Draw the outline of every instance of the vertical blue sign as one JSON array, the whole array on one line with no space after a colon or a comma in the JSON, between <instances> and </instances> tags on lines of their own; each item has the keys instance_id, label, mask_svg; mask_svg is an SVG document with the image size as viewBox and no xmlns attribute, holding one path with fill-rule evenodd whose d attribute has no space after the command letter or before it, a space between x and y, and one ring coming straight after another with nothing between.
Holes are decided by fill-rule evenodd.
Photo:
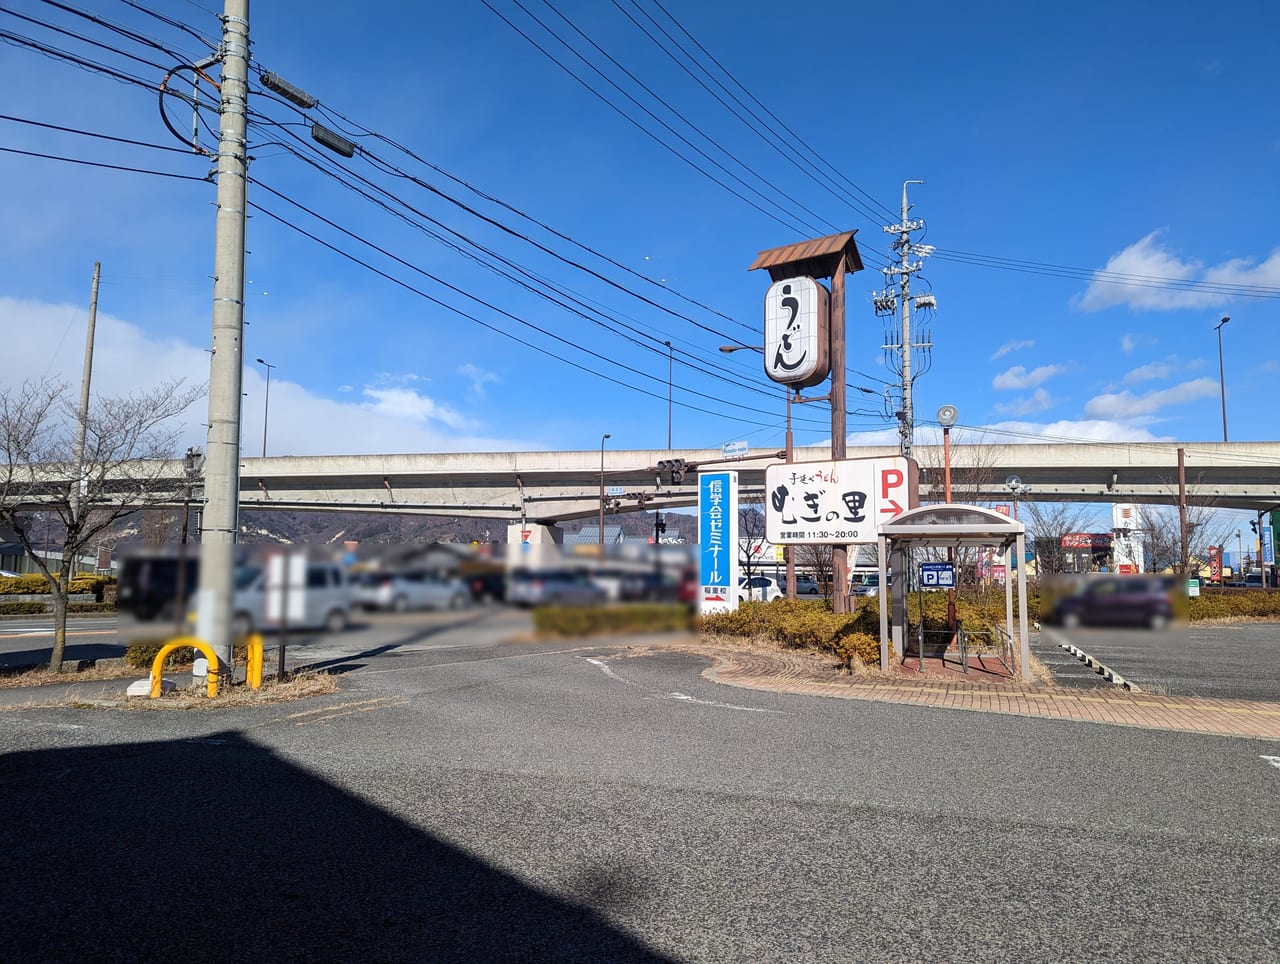
<instances>
[{"instance_id":1,"label":"vertical blue sign","mask_svg":"<svg viewBox=\"0 0 1280 964\"><path fill-rule=\"evenodd\" d=\"M1262 548L1262 565L1275 565L1274 548L1274 536L1272 526L1264 523L1260 528L1260 532Z\"/></svg>"},{"instance_id":2,"label":"vertical blue sign","mask_svg":"<svg viewBox=\"0 0 1280 964\"><path fill-rule=\"evenodd\" d=\"M736 472L699 473L699 562L700 580L699 609L702 614L731 611L738 607L738 500Z\"/></svg>"}]
</instances>

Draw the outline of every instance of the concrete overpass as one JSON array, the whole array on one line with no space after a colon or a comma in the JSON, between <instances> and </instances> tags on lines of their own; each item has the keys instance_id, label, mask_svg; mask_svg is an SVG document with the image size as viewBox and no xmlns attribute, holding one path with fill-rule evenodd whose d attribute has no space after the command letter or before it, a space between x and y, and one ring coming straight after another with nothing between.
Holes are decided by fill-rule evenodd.
<instances>
[{"instance_id":1,"label":"concrete overpass","mask_svg":"<svg viewBox=\"0 0 1280 964\"><path fill-rule=\"evenodd\" d=\"M602 453L597 449L585 451L244 458L241 473L241 510L259 509L363 512L481 517L548 524L595 517L599 510ZM1179 447L1184 450L1188 501L1226 508L1260 510L1280 504L1280 442L1238 443L1109 443L952 445L953 499L1008 502L1011 496L1005 481L1012 474L1031 487L1021 501L1176 503ZM683 485L656 479L658 460L682 457L689 466L738 470L744 493L761 493L765 466L782 461L782 452L763 450L726 460L719 450L604 450L604 487L622 489L616 512L696 505L696 471L687 471ZM917 446L922 501L942 500L941 446ZM153 484L181 491L183 462L175 459L157 471ZM849 450L850 458L895 455L895 447L857 447ZM797 462L827 460L826 448L803 448L796 451Z\"/></svg>"}]
</instances>

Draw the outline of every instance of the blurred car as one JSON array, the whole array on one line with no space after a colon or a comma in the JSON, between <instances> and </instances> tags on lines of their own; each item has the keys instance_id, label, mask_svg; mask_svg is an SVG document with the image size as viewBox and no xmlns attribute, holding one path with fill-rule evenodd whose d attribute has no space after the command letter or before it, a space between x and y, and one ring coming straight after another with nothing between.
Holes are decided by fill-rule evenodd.
<instances>
[{"instance_id":1,"label":"blurred car","mask_svg":"<svg viewBox=\"0 0 1280 964\"><path fill-rule=\"evenodd\" d=\"M330 633L341 632L348 625L351 606L351 587L344 569L335 563L307 561L305 571L305 584L301 588L301 613L290 612L286 623L291 628L321 628ZM233 587L233 631L240 636L279 624L275 617L279 600L267 601L267 568L259 565L247 565L236 568ZM189 618L194 621L195 613L190 611Z\"/></svg>"},{"instance_id":2,"label":"blurred car","mask_svg":"<svg viewBox=\"0 0 1280 964\"><path fill-rule=\"evenodd\" d=\"M812 576L796 574L796 591L797 595L818 595L822 594L822 588L818 581Z\"/></svg>"},{"instance_id":3,"label":"blurred car","mask_svg":"<svg viewBox=\"0 0 1280 964\"><path fill-rule=\"evenodd\" d=\"M696 604L700 586L697 569L689 568L682 572L677 586L675 600L680 603L692 605Z\"/></svg>"},{"instance_id":4,"label":"blurred car","mask_svg":"<svg viewBox=\"0 0 1280 964\"><path fill-rule=\"evenodd\" d=\"M462 577L470 591L473 603L485 603L503 601L506 597L506 573L502 570L490 570L467 573Z\"/></svg>"},{"instance_id":5,"label":"blurred car","mask_svg":"<svg viewBox=\"0 0 1280 964\"><path fill-rule=\"evenodd\" d=\"M607 601L607 592L589 579L585 573L573 570L536 570L518 569L511 574L507 586L507 602L526 608L545 605L595 605Z\"/></svg>"},{"instance_id":6,"label":"blurred car","mask_svg":"<svg viewBox=\"0 0 1280 964\"><path fill-rule=\"evenodd\" d=\"M16 572L4 569L0 569L0 578L16 578L20 577L20 574Z\"/></svg>"},{"instance_id":7,"label":"blurred car","mask_svg":"<svg viewBox=\"0 0 1280 964\"><path fill-rule=\"evenodd\" d=\"M396 570L392 571L371 571L358 574L353 581L352 602L367 610L388 610L394 612L405 612L418 609L456 609L467 605L471 599L471 590L459 579L446 576L431 570Z\"/></svg>"},{"instance_id":8,"label":"blurred car","mask_svg":"<svg viewBox=\"0 0 1280 964\"><path fill-rule=\"evenodd\" d=\"M1154 629L1163 629L1174 617L1174 603L1171 590L1166 581L1152 577L1117 576L1090 580L1078 593L1058 599L1054 609L1054 619L1065 628L1074 628L1083 625L1144 625Z\"/></svg>"},{"instance_id":9,"label":"blurred car","mask_svg":"<svg viewBox=\"0 0 1280 964\"><path fill-rule=\"evenodd\" d=\"M758 601L769 602L783 597L784 594L777 580L769 576L758 575L748 578L744 577L739 580L739 602Z\"/></svg>"},{"instance_id":10,"label":"blurred car","mask_svg":"<svg viewBox=\"0 0 1280 964\"><path fill-rule=\"evenodd\" d=\"M870 573L857 576L856 574L850 588L850 594L860 596L874 596L879 594L879 573ZM890 575L888 584L892 586L892 576Z\"/></svg>"}]
</instances>

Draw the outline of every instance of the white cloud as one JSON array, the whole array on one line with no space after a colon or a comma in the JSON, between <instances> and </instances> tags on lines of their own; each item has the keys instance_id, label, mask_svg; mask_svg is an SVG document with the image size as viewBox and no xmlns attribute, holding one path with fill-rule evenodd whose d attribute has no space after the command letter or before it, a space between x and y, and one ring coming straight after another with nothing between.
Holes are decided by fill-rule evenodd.
<instances>
[{"instance_id":1,"label":"white cloud","mask_svg":"<svg viewBox=\"0 0 1280 964\"><path fill-rule=\"evenodd\" d=\"M1127 391L1103 394L1090 399L1085 406L1085 414L1092 417L1107 419L1127 420L1153 415L1164 407L1186 403L1202 398L1214 396L1218 393L1218 382L1209 378L1200 378L1142 395L1135 395Z\"/></svg>"},{"instance_id":2,"label":"white cloud","mask_svg":"<svg viewBox=\"0 0 1280 964\"><path fill-rule=\"evenodd\" d=\"M436 421L454 428L466 427L466 419L450 408L410 388L383 388L365 387L362 394L373 401L363 407L374 414L421 423Z\"/></svg>"},{"instance_id":3,"label":"white cloud","mask_svg":"<svg viewBox=\"0 0 1280 964\"><path fill-rule=\"evenodd\" d=\"M1134 310L1173 310L1216 307L1230 301L1230 295L1204 289L1160 287L1149 278L1170 279L1176 281L1275 287L1280 285L1280 248L1260 263L1248 258L1231 259L1219 265L1206 267L1197 260L1182 260L1158 242L1160 231L1154 231L1111 257L1075 303L1086 311L1098 311L1123 304ZM1128 280L1100 280L1103 272L1111 276L1128 276Z\"/></svg>"},{"instance_id":4,"label":"white cloud","mask_svg":"<svg viewBox=\"0 0 1280 964\"><path fill-rule=\"evenodd\" d=\"M1032 388L1037 386L1065 370L1063 366L1053 365L1045 365L1029 371L1023 366L1015 366L993 378L992 387L997 390L1022 390Z\"/></svg>"},{"instance_id":5,"label":"white cloud","mask_svg":"<svg viewBox=\"0 0 1280 964\"><path fill-rule=\"evenodd\" d=\"M1016 340L1007 342L1000 346L991 356L990 360L996 360L1012 352L1034 347L1035 343L1033 340Z\"/></svg>"},{"instance_id":6,"label":"white cloud","mask_svg":"<svg viewBox=\"0 0 1280 964\"><path fill-rule=\"evenodd\" d=\"M1177 358L1171 358L1146 364L1133 369L1126 374L1123 379L1126 384L1134 384L1145 381L1158 380L1168 377L1178 370Z\"/></svg>"},{"instance_id":7,"label":"white cloud","mask_svg":"<svg viewBox=\"0 0 1280 964\"><path fill-rule=\"evenodd\" d=\"M994 408L1002 413L1015 416L1025 416L1046 410L1056 404L1055 400L1050 396L1047 390L1042 387L1036 389L1031 396L1024 397L1005 404L997 404Z\"/></svg>"},{"instance_id":8,"label":"white cloud","mask_svg":"<svg viewBox=\"0 0 1280 964\"><path fill-rule=\"evenodd\" d=\"M269 455L380 454L435 452L543 450L548 446L539 441L486 436L450 402L426 396L410 385L424 380L418 375L382 375L360 390L361 398L350 397L350 385L338 390L347 397L340 400L323 397L288 379L272 377L267 445ZM82 307L0 297L0 332L4 332L4 359L0 387L19 386L24 380L52 377L69 383L71 397L77 397L84 352L85 311ZM209 355L205 348L174 337L158 337L100 310L96 322L92 396L119 396L180 376L190 385L203 385L209 377ZM261 454L266 376L254 365L243 372L242 440L246 456ZM180 447L206 444L207 401L199 400L183 415Z\"/></svg>"},{"instance_id":9,"label":"white cloud","mask_svg":"<svg viewBox=\"0 0 1280 964\"><path fill-rule=\"evenodd\" d=\"M1122 337L1120 346L1122 351L1126 353L1131 353L1134 349L1136 345L1134 337L1131 335L1127 334Z\"/></svg>"},{"instance_id":10,"label":"white cloud","mask_svg":"<svg viewBox=\"0 0 1280 964\"><path fill-rule=\"evenodd\" d=\"M1062 420L1050 423L1038 423L1014 421L995 423L989 426L995 440L1010 443L1018 442L1039 443L1066 440L1119 442L1168 441L1172 436L1156 436L1144 427L1102 419L1085 419L1081 420ZM1018 433L1010 437L998 433Z\"/></svg>"},{"instance_id":11,"label":"white cloud","mask_svg":"<svg viewBox=\"0 0 1280 964\"><path fill-rule=\"evenodd\" d=\"M497 383L501 379L495 374L470 363L458 367L458 373L470 380L471 384L471 392L475 398L485 398L485 384L490 383Z\"/></svg>"}]
</instances>

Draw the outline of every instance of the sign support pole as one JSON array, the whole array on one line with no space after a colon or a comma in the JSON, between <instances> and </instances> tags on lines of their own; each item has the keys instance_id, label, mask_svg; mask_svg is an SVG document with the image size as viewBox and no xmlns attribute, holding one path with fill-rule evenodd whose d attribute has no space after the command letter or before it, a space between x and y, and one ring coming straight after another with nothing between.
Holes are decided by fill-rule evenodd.
<instances>
[{"instance_id":1,"label":"sign support pole","mask_svg":"<svg viewBox=\"0 0 1280 964\"><path fill-rule=\"evenodd\" d=\"M845 275L848 269L848 255L842 251L832 276L830 305L831 415L832 436L831 447L833 461L843 461L846 455L846 349L845 326ZM834 614L846 614L849 610L849 599L847 546L843 545L833 546L832 561L832 605Z\"/></svg>"}]
</instances>

